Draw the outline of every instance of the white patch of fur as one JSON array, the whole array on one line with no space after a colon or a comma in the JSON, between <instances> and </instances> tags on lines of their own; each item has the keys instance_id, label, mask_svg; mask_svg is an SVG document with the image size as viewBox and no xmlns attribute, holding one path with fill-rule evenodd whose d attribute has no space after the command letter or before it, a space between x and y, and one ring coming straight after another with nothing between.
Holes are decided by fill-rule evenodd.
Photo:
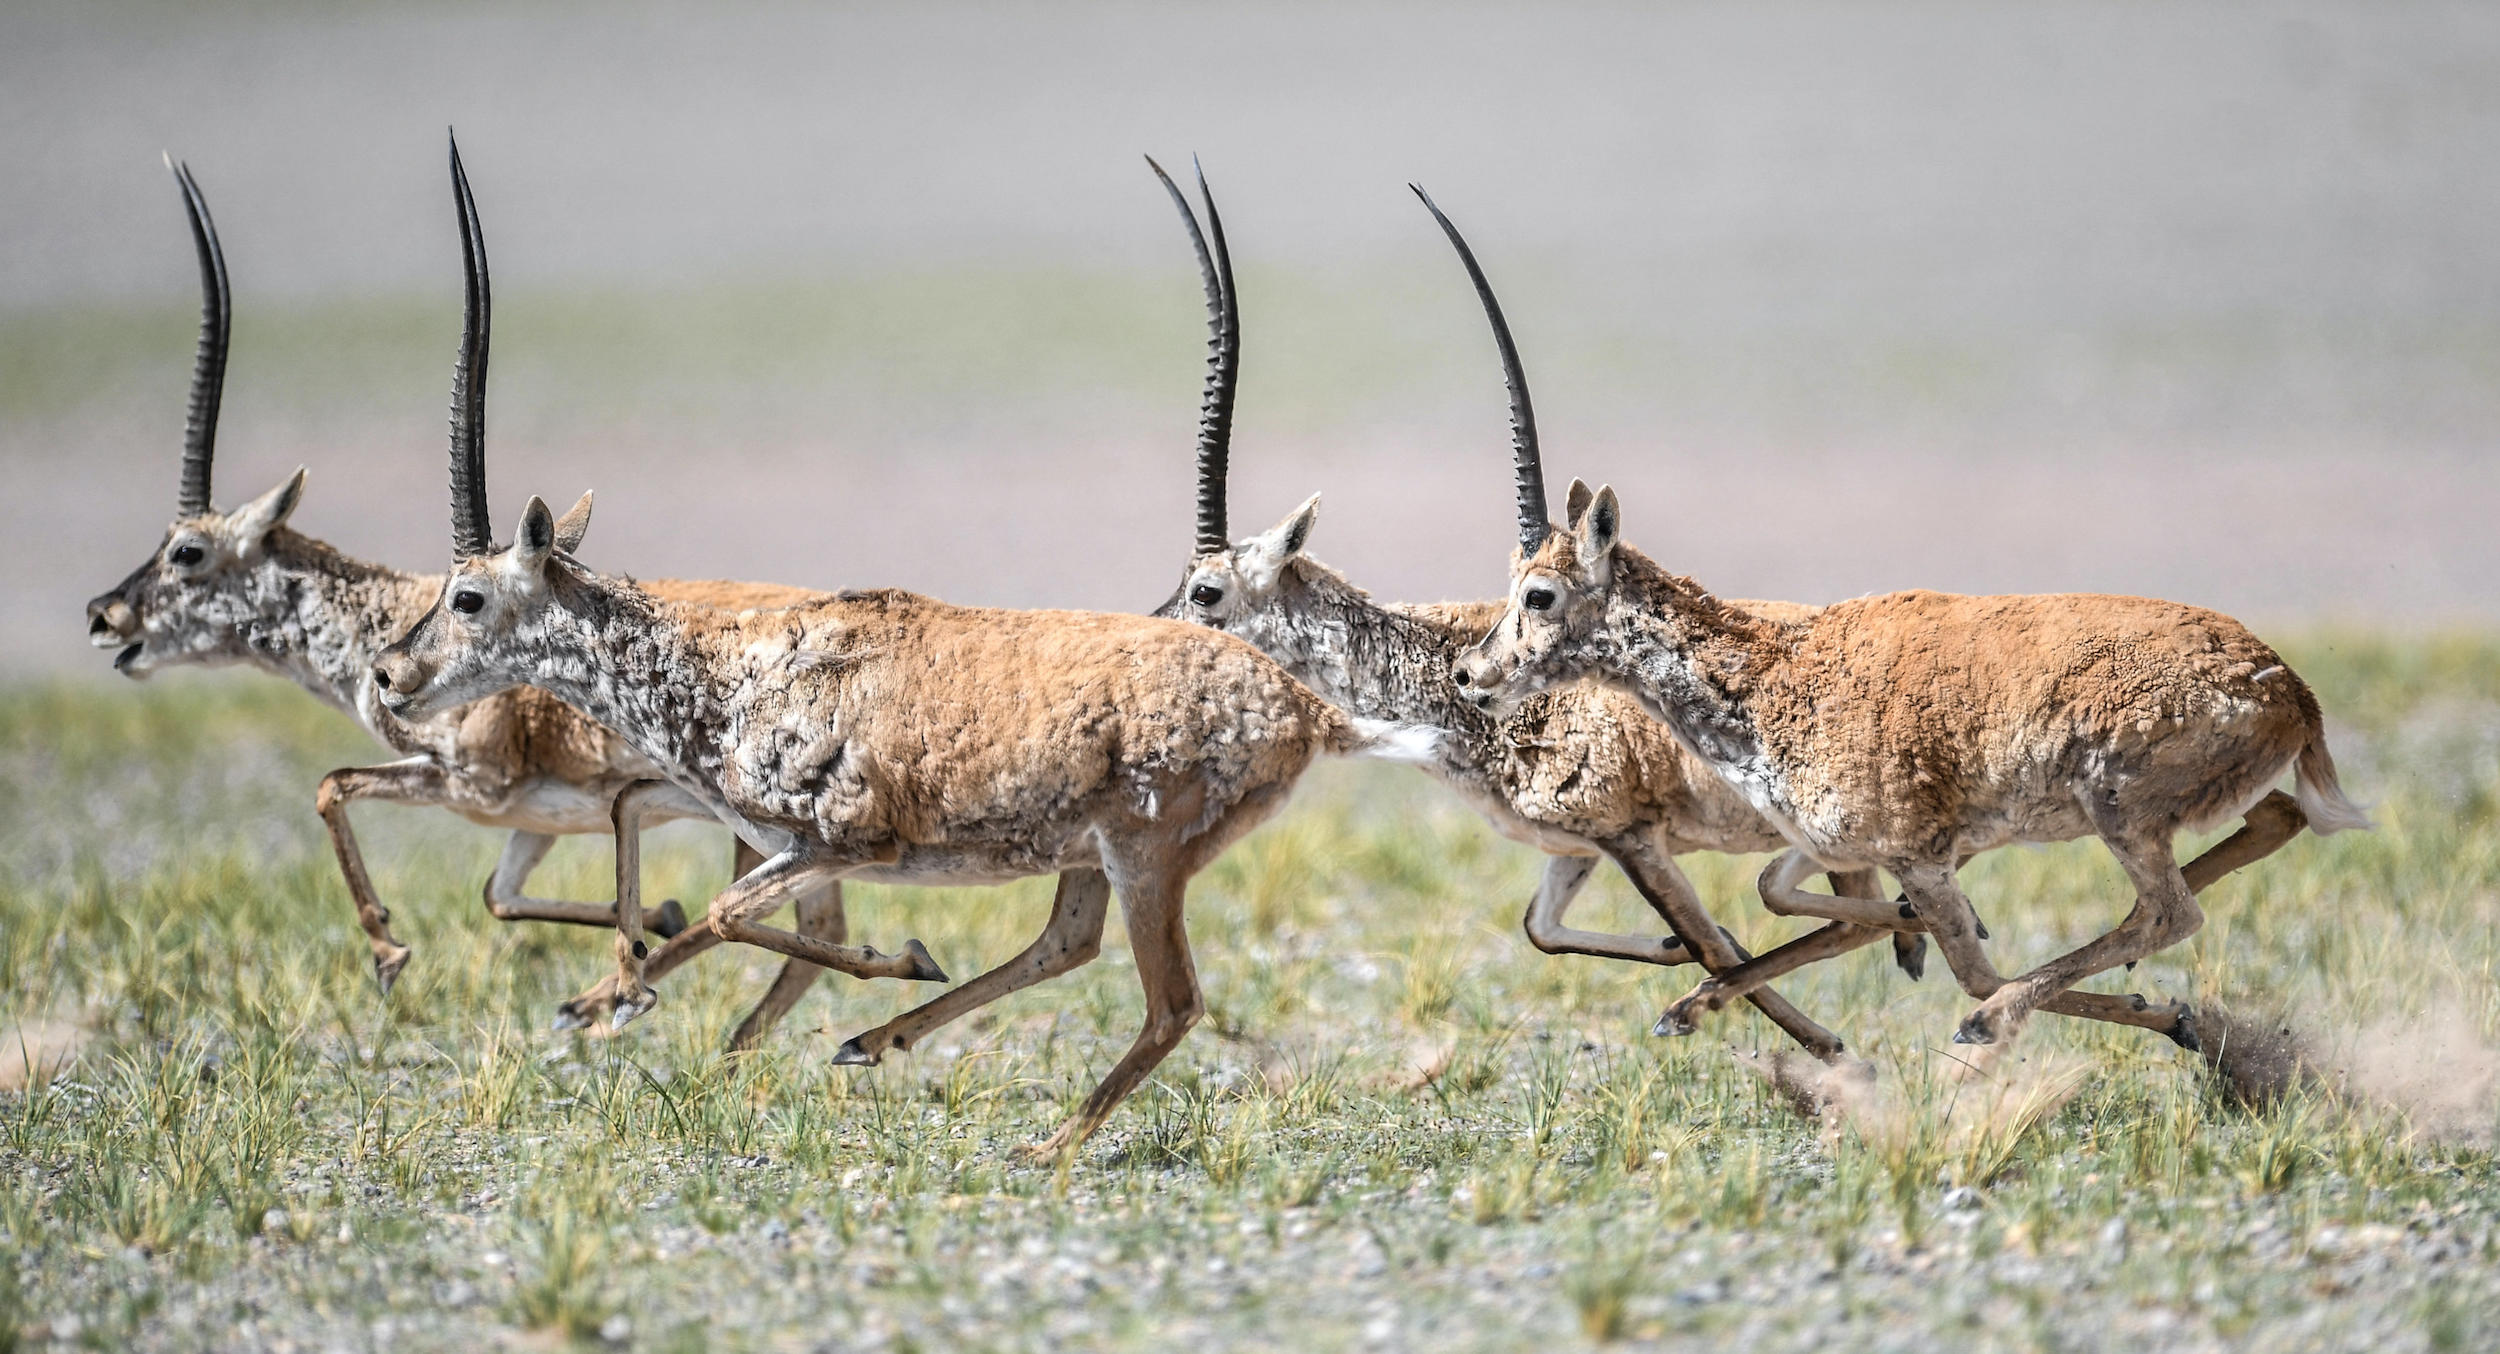
<instances>
[{"instance_id":1,"label":"white patch of fur","mask_svg":"<svg viewBox=\"0 0 2500 1354\"><path fill-rule=\"evenodd\" d=\"M1351 756L1415 765L1429 765L1437 763L1445 733L1437 728L1355 716L1351 720L1357 739Z\"/></svg>"},{"instance_id":2,"label":"white patch of fur","mask_svg":"<svg viewBox=\"0 0 2500 1354\"><path fill-rule=\"evenodd\" d=\"M2312 832L2322 836L2345 830L2370 830L2374 825L2366 811L2341 793L2313 783L2308 777L2295 774L2294 794Z\"/></svg>"}]
</instances>

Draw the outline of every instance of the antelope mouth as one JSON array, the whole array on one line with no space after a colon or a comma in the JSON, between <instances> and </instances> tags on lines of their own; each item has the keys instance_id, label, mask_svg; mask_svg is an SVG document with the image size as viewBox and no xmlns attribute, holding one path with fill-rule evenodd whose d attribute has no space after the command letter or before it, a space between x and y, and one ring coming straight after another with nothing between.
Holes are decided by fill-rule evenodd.
<instances>
[{"instance_id":1,"label":"antelope mouth","mask_svg":"<svg viewBox=\"0 0 2500 1354\"><path fill-rule=\"evenodd\" d=\"M130 674L132 664L138 659L144 648L144 641L130 643L119 651L113 661L114 668L126 674Z\"/></svg>"}]
</instances>

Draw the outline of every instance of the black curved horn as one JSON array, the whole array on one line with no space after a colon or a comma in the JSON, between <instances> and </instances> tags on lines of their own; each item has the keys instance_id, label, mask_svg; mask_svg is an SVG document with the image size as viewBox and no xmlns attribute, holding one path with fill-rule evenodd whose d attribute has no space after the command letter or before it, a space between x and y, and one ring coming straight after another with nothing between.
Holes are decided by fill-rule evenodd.
<instances>
[{"instance_id":1,"label":"black curved horn","mask_svg":"<svg viewBox=\"0 0 2500 1354\"><path fill-rule=\"evenodd\" d=\"M1518 353L1499 304L1477 260L1457 228L1418 184L1409 187L1429 210L1456 249L1482 302L1499 350L1510 402L1520 540L1523 550L1532 553L1542 544L1550 530L1538 440L1530 395Z\"/></svg>"},{"instance_id":2,"label":"black curved horn","mask_svg":"<svg viewBox=\"0 0 2500 1354\"><path fill-rule=\"evenodd\" d=\"M168 153L166 161L181 189L197 254L203 295L202 316L188 407L177 511L185 517L209 511L214 448L230 336L231 316L227 276L221 246L201 192L186 165L173 161Z\"/></svg>"},{"instance_id":3,"label":"black curved horn","mask_svg":"<svg viewBox=\"0 0 2500 1354\"><path fill-rule=\"evenodd\" d=\"M1226 499L1230 438L1239 365L1240 331L1228 251L1220 218L1201 168L1192 159L1207 217L1205 234L1184 195L1150 155L1146 159L1184 219L1200 268L1207 302L1210 331L1208 369L1203 397L1197 460L1198 480L1196 549L1201 555L1221 551L1229 545Z\"/></svg>"},{"instance_id":4,"label":"black curved horn","mask_svg":"<svg viewBox=\"0 0 2500 1354\"><path fill-rule=\"evenodd\" d=\"M484 455L485 395L491 321L491 298L486 254L474 202L454 137L450 146L450 169L461 228L465 283L463 336L455 367L450 418L452 533L455 557L481 555L492 551L492 534L486 495Z\"/></svg>"}]
</instances>

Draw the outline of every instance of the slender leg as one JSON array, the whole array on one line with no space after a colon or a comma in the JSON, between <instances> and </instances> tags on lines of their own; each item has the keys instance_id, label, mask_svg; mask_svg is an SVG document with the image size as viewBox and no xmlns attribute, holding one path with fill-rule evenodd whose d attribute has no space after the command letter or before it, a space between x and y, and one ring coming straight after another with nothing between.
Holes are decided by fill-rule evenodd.
<instances>
[{"instance_id":1,"label":"slender leg","mask_svg":"<svg viewBox=\"0 0 2500 1354\"><path fill-rule=\"evenodd\" d=\"M2117 928L2006 983L1984 1000L1956 1031L1956 1043L1988 1044L2018 1028L2031 1010L2044 1006L2046 997L2063 993L2075 982L2113 967L2133 962L2194 935L2204 920L2164 835L2110 831L2103 839L2137 889L2137 901ZM2174 1003L2173 1030L2192 1019L2183 1003ZM2195 1038L2191 1024L2183 1043Z\"/></svg>"},{"instance_id":2,"label":"slender leg","mask_svg":"<svg viewBox=\"0 0 2500 1354\"><path fill-rule=\"evenodd\" d=\"M1111 891L1108 877L1100 870L1074 869L1060 874L1050 917L1042 933L1017 956L945 993L845 1042L832 1060L839 1065L876 1065L886 1053L904 1051L938 1028L986 1004L1086 964L1098 956Z\"/></svg>"},{"instance_id":3,"label":"slender leg","mask_svg":"<svg viewBox=\"0 0 2500 1354\"><path fill-rule=\"evenodd\" d=\"M1665 1037L1693 1033L1697 1015L1722 1009L1731 1001L1748 997L1772 980L1815 962L1857 949L1888 933L1882 930L1834 922L1709 978L1665 1009L1652 1031Z\"/></svg>"},{"instance_id":4,"label":"slender leg","mask_svg":"<svg viewBox=\"0 0 2500 1354\"><path fill-rule=\"evenodd\" d=\"M640 841L642 813L650 798L671 788L662 780L641 780L621 790L612 807L617 894L614 905L619 998L610 1018L619 1027L657 1004L657 993L644 985L643 972L649 949L642 934L640 896Z\"/></svg>"},{"instance_id":5,"label":"slender leg","mask_svg":"<svg viewBox=\"0 0 2500 1354\"><path fill-rule=\"evenodd\" d=\"M1666 1008L1653 1029L1658 1035L1691 1034L1701 1013L1721 1010L1731 1001L1748 996L1768 982L1801 967L1863 946L1891 930L1899 937L1903 928L1924 929L1920 922L1899 920L1900 905L1882 901L1872 870L1832 873L1836 894L1830 897L1805 893L1797 885L1821 866L1793 849L1777 858L1761 874L1757 887L1770 910L1779 915L1824 915L1820 904L1832 904L1828 911L1883 918L1886 925L1859 925L1839 920L1706 980ZM1798 906L1798 900L1810 901L1815 907ZM1916 958L1923 969L1923 947ZM1896 962L1901 962L1901 950L1896 946Z\"/></svg>"},{"instance_id":6,"label":"slender leg","mask_svg":"<svg viewBox=\"0 0 2500 1354\"><path fill-rule=\"evenodd\" d=\"M916 938L903 943L903 954L879 954L863 944L839 944L763 924L758 917L767 917L786 900L798 879L785 879L775 872L775 864L794 852L782 852L715 898L702 923L738 944L750 944L856 977L907 977L915 982L949 982L944 970ZM834 869L851 869L872 862L875 857L852 857ZM757 879L773 879L773 887L746 887ZM820 874L826 867L808 867L804 874Z\"/></svg>"},{"instance_id":7,"label":"slender leg","mask_svg":"<svg viewBox=\"0 0 2500 1354\"><path fill-rule=\"evenodd\" d=\"M1670 858L1650 856L1636 846L1609 850L1644 899L1656 909L1683 943L1699 953L1703 966L1714 975L1737 967L1746 958L1709 917L1688 882ZM1846 1047L1839 1038L1798 1011L1783 998L1765 988L1748 995L1747 1000L1818 1059L1828 1061L1838 1056Z\"/></svg>"},{"instance_id":8,"label":"slender leg","mask_svg":"<svg viewBox=\"0 0 2500 1354\"><path fill-rule=\"evenodd\" d=\"M357 799L379 799L404 803L439 803L446 797L448 776L440 764L421 756L383 765L335 770L323 778L316 795L316 809L328 831L361 926L369 940L377 982L386 996L412 953L397 941L389 929L390 915L373 888L345 808Z\"/></svg>"},{"instance_id":9,"label":"slender leg","mask_svg":"<svg viewBox=\"0 0 2500 1354\"><path fill-rule=\"evenodd\" d=\"M2185 866L2181 872L2191 892L2199 893L2221 877L2273 853L2303 829L2308 824L2294 797L2276 789L2249 810L2241 828Z\"/></svg>"},{"instance_id":10,"label":"slender leg","mask_svg":"<svg viewBox=\"0 0 2500 1354\"><path fill-rule=\"evenodd\" d=\"M547 834L516 830L508 840L500 860L484 886L484 903L491 916L503 922L530 920L608 927L615 926L614 904L540 899L525 894L526 881L552 848L555 838ZM658 909L650 928L667 938L684 929L684 915L673 899Z\"/></svg>"},{"instance_id":11,"label":"slender leg","mask_svg":"<svg viewBox=\"0 0 2500 1354\"><path fill-rule=\"evenodd\" d=\"M841 872L874 861L874 856L838 856L820 847L813 854L796 848L773 857L716 896L706 916L649 958L641 976L651 980L725 939L750 943L858 977L905 977L944 982L944 975L917 940L909 942L903 955L887 956L867 947L852 947L762 926L751 918L770 914L804 886L838 877ZM558 1028L583 1026L601 1014L624 1010L623 998L632 992L620 975L606 979L559 1007ZM619 872L620 895L640 889L638 878ZM632 994L648 1004L648 992Z\"/></svg>"},{"instance_id":12,"label":"slender leg","mask_svg":"<svg viewBox=\"0 0 2500 1354\"><path fill-rule=\"evenodd\" d=\"M737 1028L728 1047L733 1053L758 1047L765 1036L790 1012L824 970L821 966L802 959L788 957L769 990ZM800 897L794 905L799 934L830 944L841 945L848 939L841 880L832 880Z\"/></svg>"},{"instance_id":13,"label":"slender leg","mask_svg":"<svg viewBox=\"0 0 2500 1354\"><path fill-rule=\"evenodd\" d=\"M1863 895L1824 895L1807 892L1800 886L1823 867L1793 848L1774 859L1759 877L1757 888L1767 910L1778 916L1803 916L1898 932L1921 932L1926 928L1905 906L1882 899L1876 890Z\"/></svg>"},{"instance_id":14,"label":"slender leg","mask_svg":"<svg viewBox=\"0 0 2500 1354\"><path fill-rule=\"evenodd\" d=\"M1563 918L1596 866L1597 857L1557 855L1548 858L1542 880L1524 920L1525 932L1536 949L1548 954L1578 954L1673 966L1692 962L1691 952L1676 938L1653 939L1580 930L1566 926Z\"/></svg>"},{"instance_id":15,"label":"slender leg","mask_svg":"<svg viewBox=\"0 0 2500 1354\"><path fill-rule=\"evenodd\" d=\"M1964 993L1984 1001L2006 985L1981 947L1974 915L1949 865L1937 863L1896 870L1909 899L1930 930ZM2036 1008L2059 1014L2155 1030L2193 1040L2193 1026L2183 1024L2189 1009L2178 1001L2155 1006L2139 995L2123 996L2062 991L2038 1001Z\"/></svg>"},{"instance_id":16,"label":"slender leg","mask_svg":"<svg viewBox=\"0 0 2500 1354\"><path fill-rule=\"evenodd\" d=\"M1202 1015L1204 1009L1185 930L1183 899L1186 876L1157 862L1154 867L1135 872L1120 870L1120 901L1145 995L1146 1021L1132 1046L1059 1131L1031 1151L1038 1158L1056 1157L1082 1143L1149 1072L1168 1056Z\"/></svg>"},{"instance_id":17,"label":"slender leg","mask_svg":"<svg viewBox=\"0 0 2500 1354\"><path fill-rule=\"evenodd\" d=\"M2200 893L2216 880L2279 849L2306 825L2294 797L2276 790L2249 810L2242 828L2189 863L2181 873L2190 893ZM1698 1011L1716 1011L1757 984L1849 947L1819 950L1836 942L1828 927L1705 982L1669 1008L1659 1021L1662 1029L1679 1018L1687 1025ZM2038 1010L2157 1029L2184 1043L2196 1038L2183 1004L2152 1005L2139 997L2063 992L2037 1002ZM1776 895L1790 905L1771 909L1793 915L1820 915L1793 905L1794 900L1819 898L1795 888L1812 866L1793 851L1766 868L1761 887L1767 903ZM1963 983L1966 992L1985 999L2005 983L1982 954L1965 954L1965 965L1974 975ZM1974 941L1985 941L1986 933L1972 912Z\"/></svg>"}]
</instances>

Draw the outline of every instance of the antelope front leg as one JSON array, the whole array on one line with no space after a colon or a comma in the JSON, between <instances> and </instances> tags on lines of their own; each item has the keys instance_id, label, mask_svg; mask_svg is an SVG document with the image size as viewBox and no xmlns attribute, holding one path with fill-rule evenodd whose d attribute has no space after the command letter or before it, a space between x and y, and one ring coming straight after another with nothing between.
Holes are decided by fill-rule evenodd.
<instances>
[{"instance_id":1,"label":"antelope front leg","mask_svg":"<svg viewBox=\"0 0 2500 1354\"><path fill-rule=\"evenodd\" d=\"M397 941L389 929L390 913L378 898L361 857L361 851L346 812L347 804L358 799L378 799L411 804L441 803L447 798L447 776L443 769L429 758L417 757L378 766L335 770L323 778L316 795L316 809L327 829L360 924L368 938L378 985L386 997L412 952Z\"/></svg>"},{"instance_id":2,"label":"antelope front leg","mask_svg":"<svg viewBox=\"0 0 2500 1354\"><path fill-rule=\"evenodd\" d=\"M1557 856L1548 857L1541 882L1524 919L1523 927L1532 944L1541 952L1552 954L1577 954L1672 966L1693 962L1692 953L1676 938L1654 939L1580 930L1564 925L1564 917L1597 864L1595 856Z\"/></svg>"},{"instance_id":3,"label":"antelope front leg","mask_svg":"<svg viewBox=\"0 0 2500 1354\"><path fill-rule=\"evenodd\" d=\"M1757 887L1770 910L1779 915L1843 915L1885 919L1886 925L1865 925L1839 920L1707 979L1665 1009L1652 1032L1667 1037L1691 1033L1700 1014L1719 1010L1788 972L1863 946L1886 934L1918 941L1917 951L1908 953L1896 942L1895 959L1915 980L1924 964L1924 925L1899 919L1900 906L1884 902L1872 870L1832 873L1836 894L1829 897L1805 893L1797 886L1822 866L1793 849L1774 860L1760 876Z\"/></svg>"},{"instance_id":4,"label":"antelope front leg","mask_svg":"<svg viewBox=\"0 0 2500 1354\"><path fill-rule=\"evenodd\" d=\"M609 927L616 925L614 904L538 899L525 893L527 880L545 858L556 840L549 834L515 830L508 840L504 851L484 888L484 906L495 919L507 922L528 920ZM649 928L666 938L684 930L685 917L674 899L663 902Z\"/></svg>"},{"instance_id":5,"label":"antelope front leg","mask_svg":"<svg viewBox=\"0 0 2500 1354\"><path fill-rule=\"evenodd\" d=\"M844 871L876 860L874 855L846 856L794 848L773 857L732 884L714 900L705 917L649 957L642 976L651 981L727 939L750 943L857 977L904 977L943 982L945 977L917 940L909 942L903 956L887 956L867 947L852 947L757 925L750 918L770 914L804 887L831 883ZM557 1028L579 1027L616 1007L626 992L621 978L612 976L558 1007ZM627 887L638 887L638 882L619 880Z\"/></svg>"},{"instance_id":6,"label":"antelope front leg","mask_svg":"<svg viewBox=\"0 0 2500 1354\"><path fill-rule=\"evenodd\" d=\"M617 999L610 1013L612 1027L620 1027L657 1004L657 993L644 984L644 963L650 953L642 932L640 898L640 839L642 814L651 799L671 788L662 780L642 780L631 784L618 794L612 808L617 892L614 907L618 969L616 977Z\"/></svg>"},{"instance_id":7,"label":"antelope front leg","mask_svg":"<svg viewBox=\"0 0 2500 1354\"><path fill-rule=\"evenodd\" d=\"M1867 896L1824 895L1807 892L1800 886L1824 867L1793 848L1773 860L1760 875L1756 886L1767 910L1783 917L1804 916L1881 930L1914 933L1928 929L1909 907L1884 900L1872 891Z\"/></svg>"},{"instance_id":8,"label":"antelope front leg","mask_svg":"<svg viewBox=\"0 0 2500 1354\"><path fill-rule=\"evenodd\" d=\"M837 1065L875 1066L886 1053L904 1051L941 1026L1009 994L1080 967L1098 956L1111 891L1107 876L1097 869L1074 869L1060 874L1049 919L1040 935L1017 956L950 991L844 1043L833 1059Z\"/></svg>"},{"instance_id":9,"label":"antelope front leg","mask_svg":"<svg viewBox=\"0 0 2500 1354\"><path fill-rule=\"evenodd\" d=\"M1610 851L1637 889L1687 946L1697 952L1705 969L1715 976L1735 968L1748 957L1712 921L1680 871L1669 858L1645 858L1636 848ZM1803 1014L1776 993L1764 988L1749 993L1746 999L1817 1059L1829 1062L1846 1049L1842 1040Z\"/></svg>"}]
</instances>

